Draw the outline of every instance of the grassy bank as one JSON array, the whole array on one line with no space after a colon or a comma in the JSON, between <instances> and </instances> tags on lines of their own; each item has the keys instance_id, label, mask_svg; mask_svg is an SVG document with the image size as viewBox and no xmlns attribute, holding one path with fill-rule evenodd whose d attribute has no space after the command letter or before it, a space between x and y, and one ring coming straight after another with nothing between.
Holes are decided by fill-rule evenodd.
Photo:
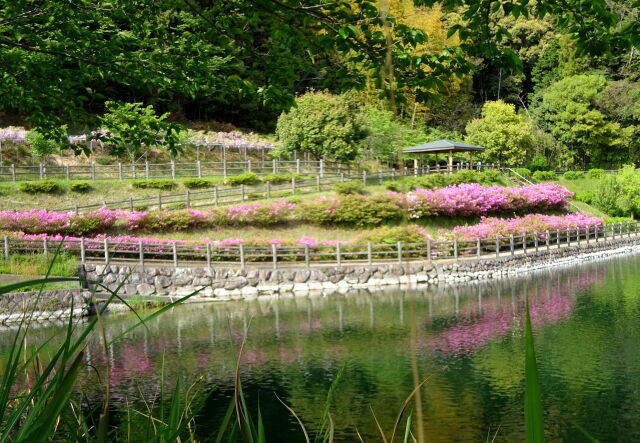
<instances>
[{"instance_id":1,"label":"grassy bank","mask_svg":"<svg viewBox=\"0 0 640 443\"><path fill-rule=\"evenodd\" d=\"M12 254L8 260L0 258L0 274L10 274L24 276L35 276L46 275L49 269L53 255L37 254ZM49 275L58 276L76 276L78 267L78 258L64 252L59 254L51 266Z\"/></svg>"}]
</instances>

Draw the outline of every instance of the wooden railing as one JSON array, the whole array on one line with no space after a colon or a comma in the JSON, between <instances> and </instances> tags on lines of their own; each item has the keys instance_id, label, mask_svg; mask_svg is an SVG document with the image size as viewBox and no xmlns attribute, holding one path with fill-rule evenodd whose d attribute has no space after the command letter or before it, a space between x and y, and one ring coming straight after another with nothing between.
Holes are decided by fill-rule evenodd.
<instances>
[{"instance_id":1,"label":"wooden railing","mask_svg":"<svg viewBox=\"0 0 640 443\"><path fill-rule=\"evenodd\" d=\"M12 254L37 253L51 254L59 247L68 253L77 255L81 262L128 263L140 265L157 265L184 266L203 265L207 266L222 265L271 267L275 268L291 266L340 266L350 264L399 263L411 261L476 259L530 254L538 251L599 242L622 237L638 236L638 222L628 222L538 233L533 233L473 241L441 240L421 243L365 244L356 245L352 244L285 246L274 244L267 246L198 244L167 241L162 244L139 242L118 242L107 239L99 240L81 238L65 239L58 243L45 238L40 240L28 240L6 236L3 240L3 258L8 261Z\"/></svg>"}]
</instances>

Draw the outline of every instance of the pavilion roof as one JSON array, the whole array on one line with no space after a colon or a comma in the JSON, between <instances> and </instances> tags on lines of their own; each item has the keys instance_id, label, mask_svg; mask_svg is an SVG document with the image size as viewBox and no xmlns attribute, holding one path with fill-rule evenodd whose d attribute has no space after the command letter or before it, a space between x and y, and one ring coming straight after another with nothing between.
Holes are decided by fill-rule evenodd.
<instances>
[{"instance_id":1,"label":"pavilion roof","mask_svg":"<svg viewBox=\"0 0 640 443\"><path fill-rule=\"evenodd\" d=\"M418 153L433 154L454 152L483 151L485 148L481 146L472 145L446 140L439 140L403 149L403 153Z\"/></svg>"}]
</instances>

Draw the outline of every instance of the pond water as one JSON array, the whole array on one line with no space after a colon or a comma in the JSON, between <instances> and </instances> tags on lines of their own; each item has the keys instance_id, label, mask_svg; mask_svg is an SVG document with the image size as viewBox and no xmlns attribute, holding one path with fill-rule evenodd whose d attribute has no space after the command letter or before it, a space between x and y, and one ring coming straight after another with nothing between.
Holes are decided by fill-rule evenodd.
<instances>
[{"instance_id":1,"label":"pond water","mask_svg":"<svg viewBox=\"0 0 640 443\"><path fill-rule=\"evenodd\" d=\"M203 406L195 427L199 438L206 441L218 426L233 393L236 352L244 335L246 339L240 367L241 382L251 410L256 411L259 404L270 441L285 442L304 441L296 421L275 396L293 408L311 432L318 425L329 389L339 373L330 410L336 429L335 441L356 442L358 432L365 441L380 441L372 410L384 430L390 430L404 401L418 381L428 378L420 392L420 408L412 401L409 406L415 419L420 417L426 441L520 441L524 439L524 364L523 309L528 297L534 327L548 441L587 441L586 434L603 441L640 441L640 257L634 256L543 272L524 278L410 291L394 289L376 293L360 292L324 297L302 297L180 306L150 322L147 329L139 328L103 354L96 340L88 348L87 361L101 371L108 357L115 413L124 402L142 405L140 398L157 398L163 366L165 387L170 390L178 378L185 387L200 378L198 402ZM101 396L94 370L86 369L79 386L85 400L98 402ZM130 314L108 318L107 335L114 336L136 320ZM53 326L34 330L29 340L33 344L60 331ZM11 334L2 332L0 340L4 350Z\"/></svg>"}]
</instances>

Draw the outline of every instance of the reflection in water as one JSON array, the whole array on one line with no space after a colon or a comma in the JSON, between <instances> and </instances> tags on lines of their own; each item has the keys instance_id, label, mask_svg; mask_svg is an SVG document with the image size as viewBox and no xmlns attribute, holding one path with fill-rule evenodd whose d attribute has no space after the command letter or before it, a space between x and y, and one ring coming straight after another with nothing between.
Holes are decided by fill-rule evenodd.
<instances>
[{"instance_id":1,"label":"reflection in water","mask_svg":"<svg viewBox=\"0 0 640 443\"><path fill-rule=\"evenodd\" d=\"M103 371L109 361L112 393L115 403L139 402L142 395L150 403L158 397L163 364L167 391L180 379L185 387L202 375L203 412L196 425L199 436L205 438L222 418L233 388L236 349L246 334L247 338L241 366L242 383L254 409L259 404L273 441L297 441L302 439L294 421L273 394L290 404L311 429L319 421L328 389L337 373L344 368L331 409L336 425L337 441L355 441L358 431L366 440L379 440L371 412L373 408L383 429L391 429L399 409L418 378L430 377L421 392L422 428L427 441L478 441L499 428L496 441L517 441L523 439L523 379L524 375L523 310L528 299L536 333L548 439L571 441L583 439L575 424L587 429L593 437L605 440L635 440L640 437L638 404L640 372L640 356L635 356L640 337L639 258L633 257L567 269L543 272L525 278L410 291L389 290L372 294L364 291L327 297L298 297L212 304L184 305L154 320L102 353L97 337L87 349L87 362ZM93 370L86 370L78 387L90 402L99 402L102 395ZM125 330L135 320L131 316L115 316L108 319L107 336L112 337ZM59 331L55 327L35 330L29 340L32 346ZM0 341L6 347L9 335L2 335Z\"/></svg>"}]
</instances>

